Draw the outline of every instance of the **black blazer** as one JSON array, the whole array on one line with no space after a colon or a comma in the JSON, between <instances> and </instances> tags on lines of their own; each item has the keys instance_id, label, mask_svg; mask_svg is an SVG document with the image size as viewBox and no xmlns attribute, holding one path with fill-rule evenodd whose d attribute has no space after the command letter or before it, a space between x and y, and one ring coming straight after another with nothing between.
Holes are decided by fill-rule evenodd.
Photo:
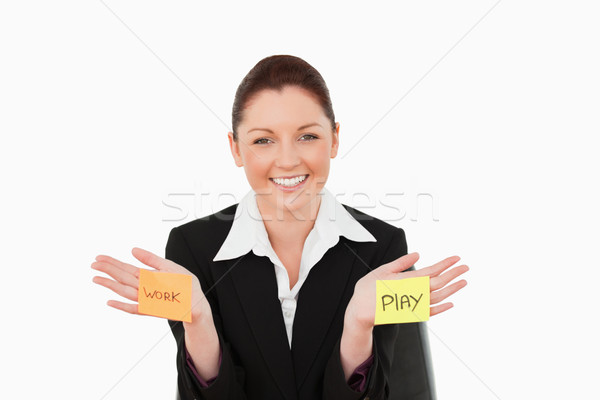
<instances>
[{"instance_id":1,"label":"black blazer","mask_svg":"<svg viewBox=\"0 0 600 400\"><path fill-rule=\"evenodd\" d=\"M251 252L232 260L212 261L230 230L238 203L213 214L184 224L171 230L166 247L166 258L182 265L197 276L211 307L222 350L222 360L217 379L208 388L202 388L186 365L183 323L168 320L177 344L178 395L182 399L254 399L259 400L282 399L293 400L344 399L403 399L424 400L435 399L435 390L425 322L417 323L376 325L373 332L374 362L370 368L365 391L361 393L350 388L344 377L339 350L345 310L354 290L355 283L367 272L408 253L404 230L346 205L343 207L376 238L378 242L354 242L342 236L337 244L326 252L322 259L312 268L300 291L293 325L292 346L290 350L278 294L274 267L268 257L260 257Z\"/></svg>"}]
</instances>

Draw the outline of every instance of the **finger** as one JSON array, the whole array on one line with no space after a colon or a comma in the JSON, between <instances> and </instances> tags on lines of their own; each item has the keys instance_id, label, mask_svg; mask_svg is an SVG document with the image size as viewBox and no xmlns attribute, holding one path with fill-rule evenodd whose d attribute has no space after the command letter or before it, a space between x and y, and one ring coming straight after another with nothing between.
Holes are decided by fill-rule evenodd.
<instances>
[{"instance_id":1,"label":"finger","mask_svg":"<svg viewBox=\"0 0 600 400\"><path fill-rule=\"evenodd\" d=\"M430 317L445 311L446 311L454 306L453 305L452 303L444 303L444 304L437 306L431 307L430 310Z\"/></svg>"},{"instance_id":2,"label":"finger","mask_svg":"<svg viewBox=\"0 0 600 400\"><path fill-rule=\"evenodd\" d=\"M175 264L171 261L163 258L149 251L136 247L134 247L131 252L135 258L146 265L159 270L166 271L170 271L173 269L170 264Z\"/></svg>"},{"instance_id":3,"label":"finger","mask_svg":"<svg viewBox=\"0 0 600 400\"><path fill-rule=\"evenodd\" d=\"M105 262L115 266L121 269L126 272L131 274L137 278L139 278L139 268L136 267L130 264L125 263L110 256L106 255L98 255L95 259L99 262Z\"/></svg>"},{"instance_id":4,"label":"finger","mask_svg":"<svg viewBox=\"0 0 600 400\"><path fill-rule=\"evenodd\" d=\"M98 276L94 276L92 280L95 283L105 287L109 289L123 297L133 301L138 301L138 290L129 286L124 285L114 280Z\"/></svg>"},{"instance_id":5,"label":"finger","mask_svg":"<svg viewBox=\"0 0 600 400\"><path fill-rule=\"evenodd\" d=\"M136 304L124 303L119 301L113 300L108 300L107 305L112 307L126 312L132 314L140 315L138 311L138 304Z\"/></svg>"},{"instance_id":6,"label":"finger","mask_svg":"<svg viewBox=\"0 0 600 400\"><path fill-rule=\"evenodd\" d=\"M130 273L123 270L112 264L106 262L102 262L96 261L91 264L91 268L105 273L107 274L117 281L123 284L136 288L139 286L139 278L135 276Z\"/></svg>"},{"instance_id":7,"label":"finger","mask_svg":"<svg viewBox=\"0 0 600 400\"><path fill-rule=\"evenodd\" d=\"M413 252L400 257L384 265L384 272L391 273L397 273L405 270L409 268L414 265L419 258L418 252Z\"/></svg>"},{"instance_id":8,"label":"finger","mask_svg":"<svg viewBox=\"0 0 600 400\"><path fill-rule=\"evenodd\" d=\"M469 271L469 267L465 265L460 266L452 269L436 277L430 278L430 286L432 291L437 290L445 286L454 279L468 271Z\"/></svg>"},{"instance_id":9,"label":"finger","mask_svg":"<svg viewBox=\"0 0 600 400\"><path fill-rule=\"evenodd\" d=\"M419 276L425 276L427 275L431 277L435 277L454 264L460 260L460 256L451 256L429 267L418 270L420 274Z\"/></svg>"},{"instance_id":10,"label":"finger","mask_svg":"<svg viewBox=\"0 0 600 400\"><path fill-rule=\"evenodd\" d=\"M462 280L457 282L456 282L451 285L440 290L430 294L430 304L434 304L439 303L467 285L467 280Z\"/></svg>"}]
</instances>

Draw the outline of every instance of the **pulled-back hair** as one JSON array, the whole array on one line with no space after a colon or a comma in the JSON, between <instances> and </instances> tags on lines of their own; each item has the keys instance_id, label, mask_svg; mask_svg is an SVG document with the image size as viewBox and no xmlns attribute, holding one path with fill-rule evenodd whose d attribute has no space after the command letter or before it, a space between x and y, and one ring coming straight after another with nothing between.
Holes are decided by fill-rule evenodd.
<instances>
[{"instance_id":1,"label":"pulled-back hair","mask_svg":"<svg viewBox=\"0 0 600 400\"><path fill-rule=\"evenodd\" d=\"M286 86L294 86L302 88L310 92L321 106L325 114L331 122L332 130L335 130L335 118L328 89L322 76L315 68L301 58L290 55L274 55L261 59L248 73L238 87L235 96L232 112L232 128L234 141L238 141L238 134L237 129L243 118L243 113L250 100L261 91L265 89L275 90L279 92Z\"/></svg>"}]
</instances>

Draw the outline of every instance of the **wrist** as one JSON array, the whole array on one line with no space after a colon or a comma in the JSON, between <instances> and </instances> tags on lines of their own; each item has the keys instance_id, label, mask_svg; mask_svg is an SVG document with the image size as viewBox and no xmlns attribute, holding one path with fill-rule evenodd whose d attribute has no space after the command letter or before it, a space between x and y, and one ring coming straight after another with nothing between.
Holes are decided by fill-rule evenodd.
<instances>
[{"instance_id":1,"label":"wrist","mask_svg":"<svg viewBox=\"0 0 600 400\"><path fill-rule=\"evenodd\" d=\"M202 380L207 381L217 376L219 372L220 364L219 360L221 351L219 337L215 327L211 316L205 316L196 319L191 323L184 323L184 339L185 347L193 363L196 373Z\"/></svg>"},{"instance_id":2,"label":"wrist","mask_svg":"<svg viewBox=\"0 0 600 400\"><path fill-rule=\"evenodd\" d=\"M348 305L345 312L344 319L344 330L347 329L358 333L362 331L364 335L372 332L374 325L373 321L369 320L365 320L359 317L359 313L354 309L353 304L351 299Z\"/></svg>"},{"instance_id":3,"label":"wrist","mask_svg":"<svg viewBox=\"0 0 600 400\"><path fill-rule=\"evenodd\" d=\"M373 327L367 328L351 322L345 323L340 341L340 358L346 381L349 379L352 373L356 368L373 354Z\"/></svg>"},{"instance_id":4,"label":"wrist","mask_svg":"<svg viewBox=\"0 0 600 400\"><path fill-rule=\"evenodd\" d=\"M364 353L364 348L369 348L372 340L373 328L374 328L373 324L366 323L356 318L351 306L348 306L344 319L342 336L341 341L342 346L349 350L350 352L354 352L355 350L362 349L362 351L358 351L358 353Z\"/></svg>"},{"instance_id":5,"label":"wrist","mask_svg":"<svg viewBox=\"0 0 600 400\"><path fill-rule=\"evenodd\" d=\"M196 337L216 337L216 330L213 319L211 314L204 313L200 313L200 314L192 316L192 322L183 322L184 329L186 334L186 336L191 333Z\"/></svg>"},{"instance_id":6,"label":"wrist","mask_svg":"<svg viewBox=\"0 0 600 400\"><path fill-rule=\"evenodd\" d=\"M343 330L343 335L350 339L354 342L367 342L368 339L370 339L373 333L373 326L366 326L357 322L352 320L344 321Z\"/></svg>"},{"instance_id":7,"label":"wrist","mask_svg":"<svg viewBox=\"0 0 600 400\"><path fill-rule=\"evenodd\" d=\"M205 297L194 303L190 311L192 319L192 322L196 321L212 319L212 310L210 304Z\"/></svg>"}]
</instances>

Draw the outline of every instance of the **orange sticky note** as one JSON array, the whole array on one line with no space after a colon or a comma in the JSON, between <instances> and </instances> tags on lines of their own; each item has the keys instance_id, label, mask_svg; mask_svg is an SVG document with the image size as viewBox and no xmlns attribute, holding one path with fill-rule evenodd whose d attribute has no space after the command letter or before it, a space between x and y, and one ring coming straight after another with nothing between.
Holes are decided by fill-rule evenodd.
<instances>
[{"instance_id":1,"label":"orange sticky note","mask_svg":"<svg viewBox=\"0 0 600 400\"><path fill-rule=\"evenodd\" d=\"M138 292L138 313L187 322L191 322L192 275L162 272L157 272L144 269L140 269L139 285Z\"/></svg>"},{"instance_id":2,"label":"orange sticky note","mask_svg":"<svg viewBox=\"0 0 600 400\"><path fill-rule=\"evenodd\" d=\"M429 320L430 312L430 276L392 280L376 280L376 297L377 301L376 306L375 325L401 323L421 322Z\"/></svg>"}]
</instances>

